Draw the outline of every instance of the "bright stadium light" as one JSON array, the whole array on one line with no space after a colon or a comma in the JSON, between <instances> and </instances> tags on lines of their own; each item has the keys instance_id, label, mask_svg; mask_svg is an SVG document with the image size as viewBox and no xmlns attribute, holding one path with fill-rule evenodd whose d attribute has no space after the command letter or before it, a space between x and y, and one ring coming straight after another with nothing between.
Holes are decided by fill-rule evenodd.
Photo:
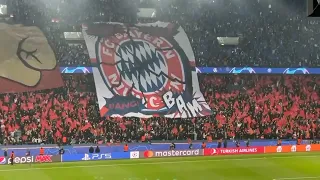
<instances>
[{"instance_id":1,"label":"bright stadium light","mask_svg":"<svg viewBox=\"0 0 320 180\"><path fill-rule=\"evenodd\" d=\"M82 33L83 32L64 32L64 37L66 40L73 41L83 41L84 39Z\"/></svg>"},{"instance_id":2,"label":"bright stadium light","mask_svg":"<svg viewBox=\"0 0 320 180\"><path fill-rule=\"evenodd\" d=\"M137 14L139 18L156 18L156 9L152 8L139 8L139 10L138 14Z\"/></svg>"},{"instance_id":3,"label":"bright stadium light","mask_svg":"<svg viewBox=\"0 0 320 180\"><path fill-rule=\"evenodd\" d=\"M0 15L7 15L7 5L0 4Z\"/></svg>"},{"instance_id":4,"label":"bright stadium light","mask_svg":"<svg viewBox=\"0 0 320 180\"><path fill-rule=\"evenodd\" d=\"M219 43L219 44L223 46L224 45L238 45L239 43L239 39L241 38L237 37L217 37L217 39Z\"/></svg>"}]
</instances>

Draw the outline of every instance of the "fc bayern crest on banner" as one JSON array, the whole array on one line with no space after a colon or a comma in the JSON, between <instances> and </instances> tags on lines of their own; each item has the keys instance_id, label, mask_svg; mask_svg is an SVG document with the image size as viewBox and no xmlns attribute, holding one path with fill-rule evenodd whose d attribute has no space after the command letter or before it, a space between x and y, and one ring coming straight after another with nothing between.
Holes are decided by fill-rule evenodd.
<instances>
[{"instance_id":1,"label":"fc bayern crest on banner","mask_svg":"<svg viewBox=\"0 0 320 180\"><path fill-rule=\"evenodd\" d=\"M90 46L90 39L94 41L94 54L93 58L98 70L98 74L112 96L103 96L105 103L104 108L106 113L102 113L102 115L117 115L124 116L130 114L130 116L153 115L165 116L171 114L172 117L181 117L182 113L186 117L192 117L210 114L210 109L204 101L201 93L195 93L193 83L192 73L195 73L195 63L190 61L185 51L180 45L174 37L180 32L170 24L165 27L143 26L126 26L122 24L97 24L90 27L85 31L89 38L85 38L88 46ZM95 74L95 81L97 86L102 83L97 83ZM102 94L97 92L99 97ZM205 106L200 105L205 103Z\"/></svg>"}]
</instances>

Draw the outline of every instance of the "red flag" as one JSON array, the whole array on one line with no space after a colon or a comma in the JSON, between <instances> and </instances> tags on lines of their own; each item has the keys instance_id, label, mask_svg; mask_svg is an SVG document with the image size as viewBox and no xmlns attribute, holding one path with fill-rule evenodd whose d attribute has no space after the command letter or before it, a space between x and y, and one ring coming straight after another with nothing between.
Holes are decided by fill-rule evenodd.
<instances>
[{"instance_id":1,"label":"red flag","mask_svg":"<svg viewBox=\"0 0 320 180\"><path fill-rule=\"evenodd\" d=\"M59 131L58 130L55 134L55 137L61 138L62 136L61 132Z\"/></svg>"},{"instance_id":2,"label":"red flag","mask_svg":"<svg viewBox=\"0 0 320 180\"><path fill-rule=\"evenodd\" d=\"M9 95L7 94L4 99L4 100L7 104L9 101Z\"/></svg>"},{"instance_id":3,"label":"red flag","mask_svg":"<svg viewBox=\"0 0 320 180\"><path fill-rule=\"evenodd\" d=\"M5 111L9 111L9 108L6 106L2 106L2 110Z\"/></svg>"},{"instance_id":4,"label":"red flag","mask_svg":"<svg viewBox=\"0 0 320 180\"><path fill-rule=\"evenodd\" d=\"M90 123L87 124L81 128L81 131L84 131L90 128L91 127L92 127Z\"/></svg>"},{"instance_id":5,"label":"red flag","mask_svg":"<svg viewBox=\"0 0 320 180\"><path fill-rule=\"evenodd\" d=\"M28 105L28 109L30 110L34 109L34 107L33 103L29 102Z\"/></svg>"}]
</instances>

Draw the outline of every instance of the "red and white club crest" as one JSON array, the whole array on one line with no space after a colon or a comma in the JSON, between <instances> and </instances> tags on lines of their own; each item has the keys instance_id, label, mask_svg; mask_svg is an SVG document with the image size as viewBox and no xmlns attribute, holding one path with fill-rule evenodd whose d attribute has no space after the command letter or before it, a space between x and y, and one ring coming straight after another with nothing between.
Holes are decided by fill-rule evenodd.
<instances>
[{"instance_id":1,"label":"red and white club crest","mask_svg":"<svg viewBox=\"0 0 320 180\"><path fill-rule=\"evenodd\" d=\"M117 33L110 37L102 39L98 43L98 53L100 66L107 86L114 92L112 93L122 96L127 96L131 94L136 97L146 101L146 109L160 109L166 106L162 100L162 94L170 90L174 92L182 93L185 89L185 84L180 82L185 82L185 74L180 55L169 41L162 37L155 37L142 32L136 28L130 30L129 33Z\"/></svg>"}]
</instances>

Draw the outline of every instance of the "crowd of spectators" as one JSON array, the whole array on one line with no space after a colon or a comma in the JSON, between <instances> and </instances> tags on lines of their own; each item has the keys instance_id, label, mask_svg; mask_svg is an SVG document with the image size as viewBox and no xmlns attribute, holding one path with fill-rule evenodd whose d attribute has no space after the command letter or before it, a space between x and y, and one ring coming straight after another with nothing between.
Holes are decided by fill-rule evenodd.
<instances>
[{"instance_id":1,"label":"crowd of spectators","mask_svg":"<svg viewBox=\"0 0 320 180\"><path fill-rule=\"evenodd\" d=\"M266 1L260 0L165 0L158 1L149 0L26 0L9 0L9 11L14 15L16 23L22 23L41 27L56 50L61 66L68 65L78 66L89 65L89 58L84 44L69 46L63 36L63 32L80 31L81 24L87 22L102 22L111 21L133 23L140 20L136 14L138 7L149 7L157 9L157 20L174 22L182 26L188 35L194 51L198 66L251 66L296 67L300 66L315 67L320 66L319 60L320 24L317 19L307 18L305 1L283 0L270 0ZM221 46L218 42L216 37L240 37L240 42L238 46Z\"/></svg>"},{"instance_id":2,"label":"crowd of spectators","mask_svg":"<svg viewBox=\"0 0 320 180\"><path fill-rule=\"evenodd\" d=\"M92 134L87 132L87 129L98 126L97 121L102 120L98 117L99 115L96 106L96 99L94 82L92 75L75 75L69 76L64 76L65 87L54 89L35 92L29 92L13 94L4 94L0 95L0 123L1 125L0 142L5 144L32 143L37 143L41 142L46 143L52 143L61 142L63 137L67 137L72 138L76 137L81 140L88 139Z\"/></svg>"},{"instance_id":3,"label":"crowd of spectators","mask_svg":"<svg viewBox=\"0 0 320 180\"><path fill-rule=\"evenodd\" d=\"M67 143L84 143L133 142L153 140L184 140L188 138L200 140L227 138L245 139L282 138L291 138L302 137L307 139L320 138L320 106L319 102L320 76L258 76L246 75L236 76L232 75L224 76L200 75L200 86L207 101L215 113L211 116L199 118L185 119L169 119L158 117L148 119L132 118L100 118L97 105L97 101L93 81L93 75L63 75L66 87L43 91L15 94L4 94L0 96L0 121L1 125L0 142L9 144L28 143L61 143L63 136L67 138Z\"/></svg>"}]
</instances>

